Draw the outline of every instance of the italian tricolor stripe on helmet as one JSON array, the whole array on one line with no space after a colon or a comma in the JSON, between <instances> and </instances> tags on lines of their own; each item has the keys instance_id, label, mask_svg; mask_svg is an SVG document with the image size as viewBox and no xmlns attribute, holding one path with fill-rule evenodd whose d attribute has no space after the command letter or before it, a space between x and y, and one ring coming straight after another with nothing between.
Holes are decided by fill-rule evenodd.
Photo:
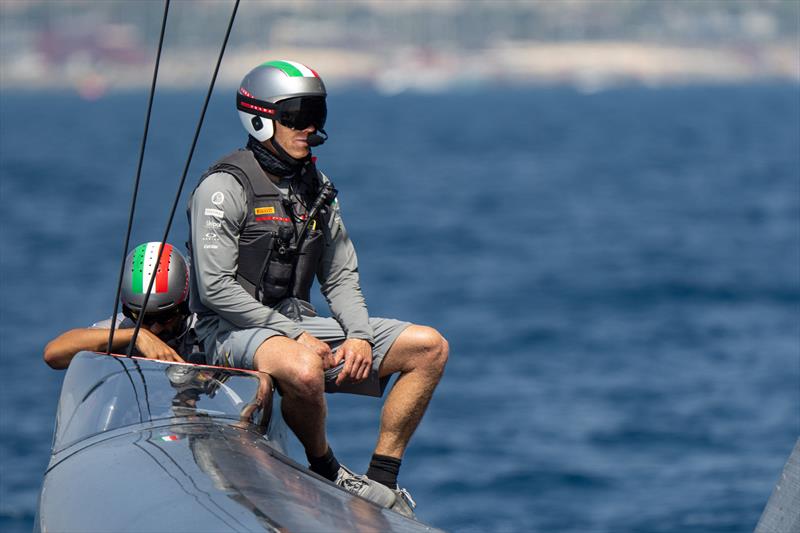
<instances>
[{"instance_id":1,"label":"italian tricolor stripe on helmet","mask_svg":"<svg viewBox=\"0 0 800 533\"><path fill-rule=\"evenodd\" d=\"M146 292L151 280L160 245L160 242L150 242L139 246L134 251L134 255L131 267L133 272L132 279L132 292L142 294ZM166 293L169 288L169 268L170 258L173 247L169 244L165 244L161 259L157 269L156 278L153 289L153 293Z\"/></svg>"},{"instance_id":2,"label":"italian tricolor stripe on helmet","mask_svg":"<svg viewBox=\"0 0 800 533\"><path fill-rule=\"evenodd\" d=\"M286 60L278 60L276 61L271 61L263 63L262 66L271 66L280 69L285 74L290 77L319 77L317 73L312 69L300 63Z\"/></svg>"}]
</instances>

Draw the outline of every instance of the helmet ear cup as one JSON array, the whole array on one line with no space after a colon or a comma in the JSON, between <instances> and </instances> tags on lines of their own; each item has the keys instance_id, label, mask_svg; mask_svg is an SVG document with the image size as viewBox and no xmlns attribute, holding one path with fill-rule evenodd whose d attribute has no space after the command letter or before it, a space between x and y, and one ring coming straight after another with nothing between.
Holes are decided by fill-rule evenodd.
<instances>
[{"instance_id":1,"label":"helmet ear cup","mask_svg":"<svg viewBox=\"0 0 800 533\"><path fill-rule=\"evenodd\" d=\"M269 139L273 136L274 130L273 121L242 111L238 111L240 120L247 133L260 142L263 142ZM257 124L260 128L256 128Z\"/></svg>"}]
</instances>

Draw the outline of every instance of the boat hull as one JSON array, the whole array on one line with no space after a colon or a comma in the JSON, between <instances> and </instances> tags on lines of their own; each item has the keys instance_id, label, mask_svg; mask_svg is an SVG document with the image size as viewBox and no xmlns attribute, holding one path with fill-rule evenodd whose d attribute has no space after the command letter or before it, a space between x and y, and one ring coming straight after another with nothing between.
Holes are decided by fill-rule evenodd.
<instances>
[{"instance_id":1,"label":"boat hull","mask_svg":"<svg viewBox=\"0 0 800 533\"><path fill-rule=\"evenodd\" d=\"M286 428L279 414L279 401L271 402L273 385L265 374L190 365L179 365L81 352L73 361L65 379L57 419L52 458L43 482L35 530L98 532L118 531L143 532L188 531L431 531L430 527L347 493L289 458L285 452Z\"/></svg>"}]
</instances>

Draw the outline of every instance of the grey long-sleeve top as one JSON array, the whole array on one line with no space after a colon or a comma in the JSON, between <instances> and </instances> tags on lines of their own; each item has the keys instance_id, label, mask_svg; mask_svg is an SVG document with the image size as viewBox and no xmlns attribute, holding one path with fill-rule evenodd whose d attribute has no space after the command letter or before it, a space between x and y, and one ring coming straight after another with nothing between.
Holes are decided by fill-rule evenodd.
<instances>
[{"instance_id":1,"label":"grey long-sleeve top","mask_svg":"<svg viewBox=\"0 0 800 533\"><path fill-rule=\"evenodd\" d=\"M245 190L232 175L218 171L204 179L193 193L190 203L191 240L196 293L192 296L198 298L203 306L239 328L263 327L272 329L290 338L296 338L303 333L301 325L253 298L236 280L238 260L238 237L246 217L247 204ZM338 202L334 202L322 227L326 245L316 273L321 291L328 302L334 317L342 327L348 338L358 338L374 342L366 305L360 288L356 252L342 221ZM287 184L279 183L279 189Z\"/></svg>"}]
</instances>

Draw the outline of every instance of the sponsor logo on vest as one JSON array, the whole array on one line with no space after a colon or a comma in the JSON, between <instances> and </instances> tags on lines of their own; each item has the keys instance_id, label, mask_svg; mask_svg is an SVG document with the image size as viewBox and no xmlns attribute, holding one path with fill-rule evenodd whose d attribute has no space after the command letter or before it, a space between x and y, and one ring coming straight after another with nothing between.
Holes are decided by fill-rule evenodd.
<instances>
[{"instance_id":1,"label":"sponsor logo on vest","mask_svg":"<svg viewBox=\"0 0 800 533\"><path fill-rule=\"evenodd\" d=\"M205 225L205 227L214 229L221 228L221 223L217 222L212 219L207 219Z\"/></svg>"},{"instance_id":2,"label":"sponsor logo on vest","mask_svg":"<svg viewBox=\"0 0 800 533\"><path fill-rule=\"evenodd\" d=\"M254 210L255 215L261 215L274 214L275 212L275 208L273 207L259 207Z\"/></svg>"},{"instance_id":3,"label":"sponsor logo on vest","mask_svg":"<svg viewBox=\"0 0 800 533\"><path fill-rule=\"evenodd\" d=\"M221 205L224 201L224 195L222 192L218 191L211 196L211 202L217 206Z\"/></svg>"},{"instance_id":4,"label":"sponsor logo on vest","mask_svg":"<svg viewBox=\"0 0 800 533\"><path fill-rule=\"evenodd\" d=\"M224 215L224 211L216 209L210 208L206 208L204 212L205 216L223 217Z\"/></svg>"},{"instance_id":5,"label":"sponsor logo on vest","mask_svg":"<svg viewBox=\"0 0 800 533\"><path fill-rule=\"evenodd\" d=\"M287 217L273 216L259 216L254 219L257 221L273 221L289 223L290 221L291 220Z\"/></svg>"}]
</instances>

